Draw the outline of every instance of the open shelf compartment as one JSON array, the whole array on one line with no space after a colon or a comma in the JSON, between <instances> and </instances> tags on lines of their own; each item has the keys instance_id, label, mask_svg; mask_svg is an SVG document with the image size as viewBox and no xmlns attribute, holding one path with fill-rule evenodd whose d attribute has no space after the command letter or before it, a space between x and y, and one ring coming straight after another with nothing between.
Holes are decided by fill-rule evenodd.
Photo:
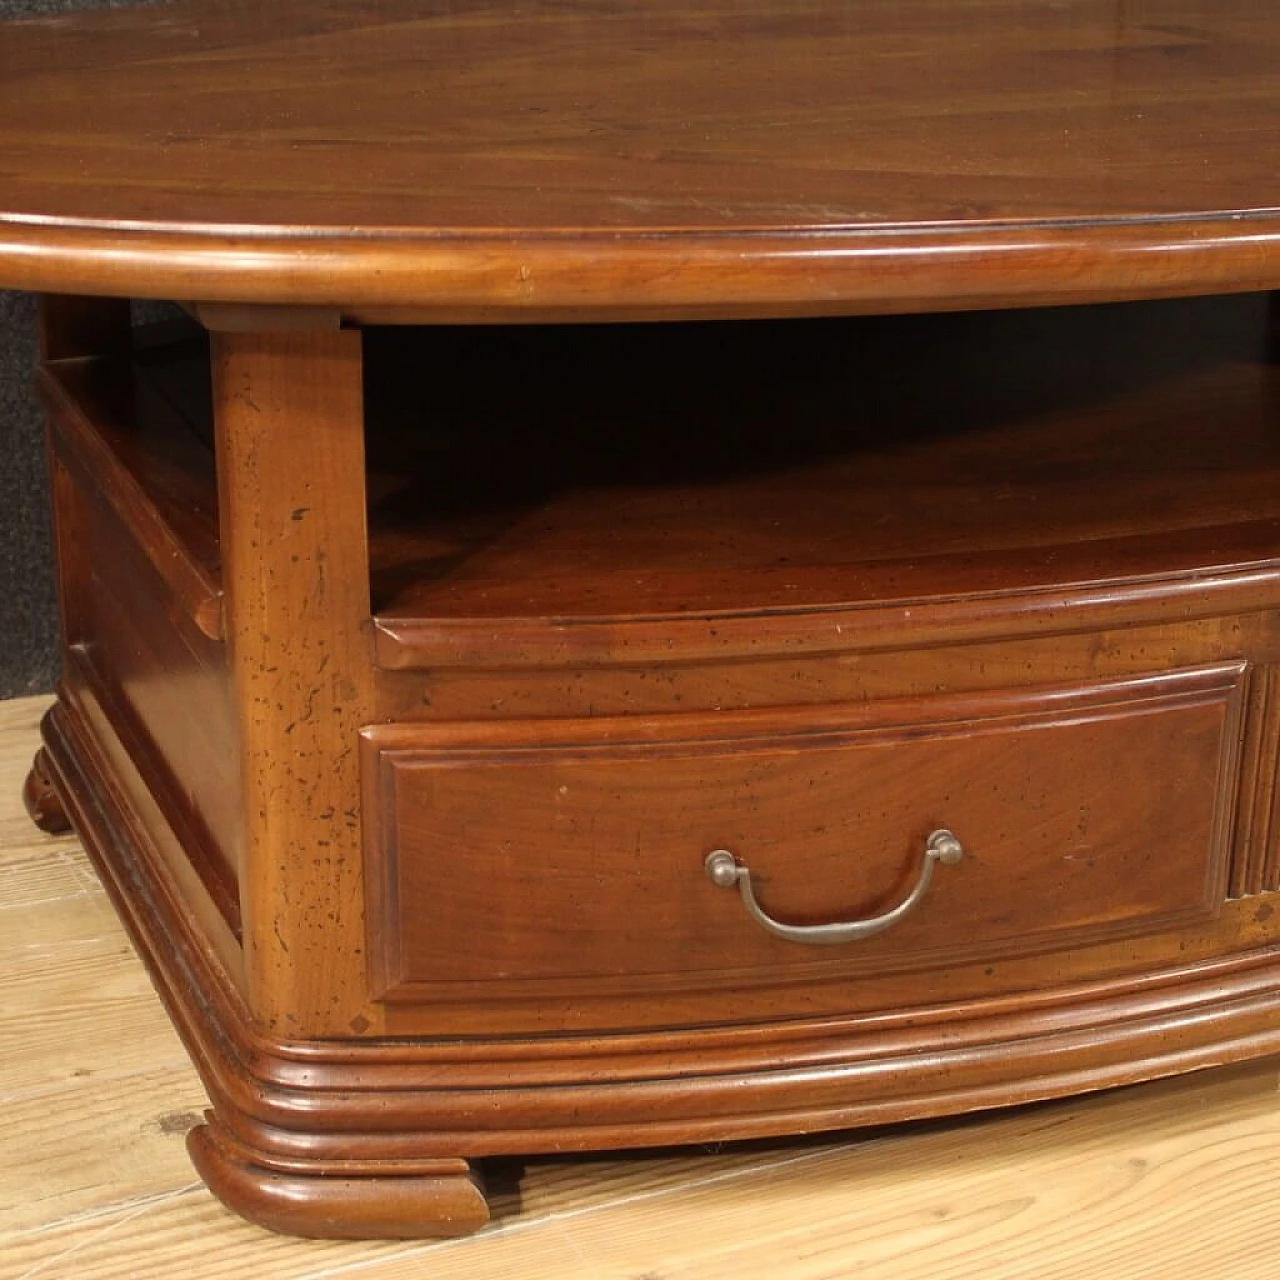
<instances>
[{"instance_id":1,"label":"open shelf compartment","mask_svg":"<svg viewBox=\"0 0 1280 1280\"><path fill-rule=\"evenodd\" d=\"M1128 592L1138 613L1174 607L1193 583L1200 601L1271 590L1280 562L1280 371L1269 357L1266 298L1242 297L1025 312L770 323L547 328L367 330L366 345L371 587L381 664L401 668L733 655L770 642L785 650L833 644L848 626L892 640L904 627L964 628L978 600L987 631L1039 613L1050 628L1104 596L1111 608ZM85 464L109 475L105 488L202 632L221 636L221 593L207 362L200 337L142 345L131 372L103 361L50 365L43 378L55 419Z\"/></svg>"}]
</instances>

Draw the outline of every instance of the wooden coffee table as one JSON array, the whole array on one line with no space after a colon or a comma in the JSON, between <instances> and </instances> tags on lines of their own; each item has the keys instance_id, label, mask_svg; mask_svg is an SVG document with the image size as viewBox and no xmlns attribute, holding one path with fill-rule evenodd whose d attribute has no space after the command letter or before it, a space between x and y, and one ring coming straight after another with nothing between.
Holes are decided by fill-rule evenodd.
<instances>
[{"instance_id":1,"label":"wooden coffee table","mask_svg":"<svg viewBox=\"0 0 1280 1280\"><path fill-rule=\"evenodd\" d=\"M65 675L27 791L38 822L73 825L96 862L208 1087L214 1109L189 1140L196 1167L226 1203L272 1228L320 1236L464 1233L489 1214L474 1162L490 1156L758 1137L961 1112L1144 1079L1280 1050L1280 389L1265 292L1280 288L1280 11L1243 0L957 4L502 3L175 4L0 27L0 285L39 291L62 597ZM179 300L188 319L134 330L127 299Z\"/></svg>"}]
</instances>

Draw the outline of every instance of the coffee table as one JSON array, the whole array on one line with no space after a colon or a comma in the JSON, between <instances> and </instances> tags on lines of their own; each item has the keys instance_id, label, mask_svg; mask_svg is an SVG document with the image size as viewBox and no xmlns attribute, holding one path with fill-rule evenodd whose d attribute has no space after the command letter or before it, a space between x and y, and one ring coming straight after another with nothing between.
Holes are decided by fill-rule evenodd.
<instances>
[{"instance_id":1,"label":"coffee table","mask_svg":"<svg viewBox=\"0 0 1280 1280\"><path fill-rule=\"evenodd\" d=\"M0 26L0 285L39 291L64 638L64 676L26 792L37 822L76 827L206 1082L214 1108L188 1142L198 1170L228 1205L278 1230L321 1236L469 1232L489 1216L477 1163L487 1156L765 1137L1007 1106L1280 1050L1280 845L1280 389L1266 293L1280 287L1280 178L1274 162L1280 15L1243 0L1023 5L766 3L284 3L179 4ZM129 299L177 300L184 319L135 329Z\"/></svg>"}]
</instances>

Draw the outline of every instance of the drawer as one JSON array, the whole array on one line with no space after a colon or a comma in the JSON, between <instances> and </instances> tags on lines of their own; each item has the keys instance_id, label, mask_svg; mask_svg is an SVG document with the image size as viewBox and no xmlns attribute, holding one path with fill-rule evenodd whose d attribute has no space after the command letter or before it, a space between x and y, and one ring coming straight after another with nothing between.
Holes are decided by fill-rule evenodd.
<instances>
[{"instance_id":1,"label":"drawer","mask_svg":"<svg viewBox=\"0 0 1280 1280\"><path fill-rule=\"evenodd\" d=\"M670 716L377 726L363 733L370 951L377 994L391 1001L563 1000L627 992L695 992L874 978L881 974L1074 948L1132 934L1156 934L1212 918L1224 899L1237 779L1243 667L1237 663L1084 686L976 693L855 705ZM799 933L780 937L750 912L739 884L717 885L705 865L713 852L745 869L760 913ZM833 944L808 929L884 916L910 898L910 908L878 932ZM954 833L963 855L951 865L928 855L929 838L942 829Z\"/></svg>"}]
</instances>

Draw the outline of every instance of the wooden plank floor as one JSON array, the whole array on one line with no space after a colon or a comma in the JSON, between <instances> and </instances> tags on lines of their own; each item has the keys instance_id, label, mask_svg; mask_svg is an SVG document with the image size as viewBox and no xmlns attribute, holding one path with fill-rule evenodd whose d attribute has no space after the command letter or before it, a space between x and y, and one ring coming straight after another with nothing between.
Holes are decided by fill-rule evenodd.
<instances>
[{"instance_id":1,"label":"wooden plank floor","mask_svg":"<svg viewBox=\"0 0 1280 1280\"><path fill-rule=\"evenodd\" d=\"M225 1212L197 1183L186 1160L182 1136L204 1105L202 1090L74 839L43 837L27 824L18 797L44 703L27 699L0 705L0 1277L119 1277L388 1278L566 1280L818 1280L858 1276L858 1280L1142 1280L1280 1280L1280 1100L1276 1060L1064 1102L914 1127L721 1149L499 1163L490 1168L499 1220L476 1238L436 1244L303 1242L272 1236Z\"/></svg>"}]
</instances>

